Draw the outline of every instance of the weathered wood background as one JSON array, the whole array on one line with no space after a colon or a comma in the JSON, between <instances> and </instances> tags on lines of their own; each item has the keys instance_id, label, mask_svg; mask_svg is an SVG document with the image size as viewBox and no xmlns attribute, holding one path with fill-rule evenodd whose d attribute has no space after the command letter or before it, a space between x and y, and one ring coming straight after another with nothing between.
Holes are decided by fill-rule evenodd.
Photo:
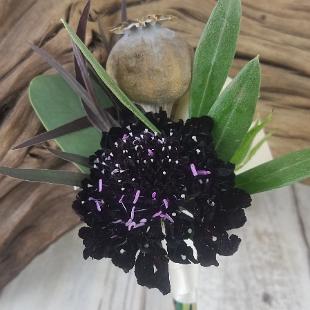
<instances>
[{"instance_id":1,"label":"weathered wood background","mask_svg":"<svg viewBox=\"0 0 310 310\"><path fill-rule=\"evenodd\" d=\"M258 110L263 114L273 110L273 120L268 129L274 133L270 143L274 156L310 146L310 32L310 2L306 0L259 0L244 0L242 26L237 55L232 71L232 76L251 58L260 53L263 71L262 94ZM74 0L0 0L0 165L54 168L65 168L63 162L50 157L42 148L37 147L14 152L10 151L12 145L38 133L42 129L29 104L27 97L27 86L34 76L49 71L48 66L32 53L28 44L29 41L42 46L55 56L65 65L71 67L72 61L69 38L59 22L62 16L75 27L84 1ZM78 218L72 213L70 205L73 194L71 189L23 183L0 176L0 288L13 278L39 253L63 234L78 223ZM195 47L203 27L216 0L171 0L149 1L128 0L129 18L135 18L151 13L174 14L178 20L166 25L179 32ZM107 54L104 42L99 37L103 31L110 41L111 37L107 29L119 22L119 0L93 0L91 17L87 37L87 42L104 64Z\"/></svg>"}]
</instances>

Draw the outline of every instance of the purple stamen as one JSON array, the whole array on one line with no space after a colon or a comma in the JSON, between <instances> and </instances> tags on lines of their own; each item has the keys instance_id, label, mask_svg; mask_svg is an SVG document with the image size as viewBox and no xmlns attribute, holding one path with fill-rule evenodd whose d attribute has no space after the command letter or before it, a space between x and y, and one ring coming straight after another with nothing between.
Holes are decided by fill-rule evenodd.
<instances>
[{"instance_id":1,"label":"purple stamen","mask_svg":"<svg viewBox=\"0 0 310 310\"><path fill-rule=\"evenodd\" d=\"M135 195L134 199L133 204L136 204L137 200L138 201L140 194L140 190L137 190L135 194Z\"/></svg>"},{"instance_id":2,"label":"purple stamen","mask_svg":"<svg viewBox=\"0 0 310 310\"><path fill-rule=\"evenodd\" d=\"M99 201L95 200L95 203L98 211L100 212L101 211L101 207Z\"/></svg>"},{"instance_id":3,"label":"purple stamen","mask_svg":"<svg viewBox=\"0 0 310 310\"><path fill-rule=\"evenodd\" d=\"M130 137L126 134L124 134L122 138L123 142L127 142L125 141Z\"/></svg>"},{"instance_id":4,"label":"purple stamen","mask_svg":"<svg viewBox=\"0 0 310 310\"><path fill-rule=\"evenodd\" d=\"M103 184L103 180L101 179L99 179L98 187L98 191L101 192L102 192Z\"/></svg>"},{"instance_id":5,"label":"purple stamen","mask_svg":"<svg viewBox=\"0 0 310 310\"><path fill-rule=\"evenodd\" d=\"M167 214L166 213L163 217L163 218L168 220L173 223L174 223L174 220Z\"/></svg>"},{"instance_id":6,"label":"purple stamen","mask_svg":"<svg viewBox=\"0 0 310 310\"><path fill-rule=\"evenodd\" d=\"M167 199L163 199L164 204L167 210L168 206L169 208L168 200Z\"/></svg>"},{"instance_id":7,"label":"purple stamen","mask_svg":"<svg viewBox=\"0 0 310 310\"><path fill-rule=\"evenodd\" d=\"M158 193L154 192L152 194L152 199L155 200L156 200L156 196L157 194Z\"/></svg>"},{"instance_id":8,"label":"purple stamen","mask_svg":"<svg viewBox=\"0 0 310 310\"><path fill-rule=\"evenodd\" d=\"M207 170L199 170L197 171L198 175L206 176L211 174L211 171Z\"/></svg>"},{"instance_id":9,"label":"purple stamen","mask_svg":"<svg viewBox=\"0 0 310 310\"><path fill-rule=\"evenodd\" d=\"M128 225L126 224L128 226L128 230L129 232L132 228L133 227L137 226L136 225L134 222L130 222Z\"/></svg>"},{"instance_id":10,"label":"purple stamen","mask_svg":"<svg viewBox=\"0 0 310 310\"><path fill-rule=\"evenodd\" d=\"M133 207L131 211L131 220L135 219L134 218L135 207Z\"/></svg>"},{"instance_id":11,"label":"purple stamen","mask_svg":"<svg viewBox=\"0 0 310 310\"><path fill-rule=\"evenodd\" d=\"M97 210L100 212L101 210L101 206L99 200L92 197L88 197L90 198L87 200L92 201L94 201L96 205Z\"/></svg>"},{"instance_id":12,"label":"purple stamen","mask_svg":"<svg viewBox=\"0 0 310 310\"><path fill-rule=\"evenodd\" d=\"M132 223L133 221L131 217L125 224L125 226L129 227Z\"/></svg>"},{"instance_id":13,"label":"purple stamen","mask_svg":"<svg viewBox=\"0 0 310 310\"><path fill-rule=\"evenodd\" d=\"M131 213L131 218L125 223L125 227L126 226L128 227L128 231L129 231L133 228L138 228L144 226L147 221L147 219L143 218L139 221L141 222L137 224L137 223L133 221L134 217L135 207L133 207Z\"/></svg>"},{"instance_id":14,"label":"purple stamen","mask_svg":"<svg viewBox=\"0 0 310 310\"><path fill-rule=\"evenodd\" d=\"M193 176L197 176L198 174L195 166L192 162L192 164L190 164L190 166Z\"/></svg>"},{"instance_id":15,"label":"purple stamen","mask_svg":"<svg viewBox=\"0 0 310 310\"><path fill-rule=\"evenodd\" d=\"M138 224L135 223L134 228L137 228L141 227L145 225L145 223L141 223L141 222Z\"/></svg>"},{"instance_id":16,"label":"purple stamen","mask_svg":"<svg viewBox=\"0 0 310 310\"><path fill-rule=\"evenodd\" d=\"M122 195L119 201L119 203L123 203L123 201L122 201L125 195Z\"/></svg>"},{"instance_id":17,"label":"purple stamen","mask_svg":"<svg viewBox=\"0 0 310 310\"><path fill-rule=\"evenodd\" d=\"M162 211L160 211L156 213L152 216L154 218L162 215Z\"/></svg>"},{"instance_id":18,"label":"purple stamen","mask_svg":"<svg viewBox=\"0 0 310 310\"><path fill-rule=\"evenodd\" d=\"M148 150L148 155L152 157L153 155L154 157L154 153L153 150L149 149Z\"/></svg>"},{"instance_id":19,"label":"purple stamen","mask_svg":"<svg viewBox=\"0 0 310 310\"><path fill-rule=\"evenodd\" d=\"M155 218L156 217L160 217L161 219L168 220L173 223L174 223L174 220L167 214L163 214L162 211L160 211L156 213L151 217Z\"/></svg>"}]
</instances>

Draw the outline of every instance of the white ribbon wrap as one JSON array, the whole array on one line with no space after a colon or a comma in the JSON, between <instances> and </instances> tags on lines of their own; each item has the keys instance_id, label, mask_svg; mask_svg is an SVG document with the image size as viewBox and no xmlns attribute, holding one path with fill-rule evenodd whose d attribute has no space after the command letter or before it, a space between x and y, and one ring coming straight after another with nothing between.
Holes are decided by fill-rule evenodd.
<instances>
[{"instance_id":1,"label":"white ribbon wrap","mask_svg":"<svg viewBox=\"0 0 310 310\"><path fill-rule=\"evenodd\" d=\"M171 288L171 292L174 300L180 303L188 304L192 304L197 302L197 289L199 277L199 271L200 265L196 264L191 264L187 265L174 263L169 261L169 269Z\"/></svg>"}]
</instances>

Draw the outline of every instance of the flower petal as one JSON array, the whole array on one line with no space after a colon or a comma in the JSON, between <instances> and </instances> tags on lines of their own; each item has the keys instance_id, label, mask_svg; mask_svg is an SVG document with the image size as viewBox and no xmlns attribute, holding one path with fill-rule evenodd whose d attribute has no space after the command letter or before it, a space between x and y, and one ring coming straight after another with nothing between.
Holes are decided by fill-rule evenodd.
<instances>
[{"instance_id":1,"label":"flower petal","mask_svg":"<svg viewBox=\"0 0 310 310\"><path fill-rule=\"evenodd\" d=\"M165 295L170 292L170 284L168 270L168 259L165 255L165 251L163 249L159 249L154 253L146 253L140 252L137 258L135 268L135 274L137 278L138 284L145 286L149 288L157 288Z\"/></svg>"}]
</instances>

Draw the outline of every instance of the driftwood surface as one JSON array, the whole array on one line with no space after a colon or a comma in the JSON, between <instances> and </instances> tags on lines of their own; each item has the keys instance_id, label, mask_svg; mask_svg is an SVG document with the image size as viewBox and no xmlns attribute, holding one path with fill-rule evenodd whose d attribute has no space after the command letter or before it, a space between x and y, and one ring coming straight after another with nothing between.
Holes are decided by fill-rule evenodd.
<instances>
[{"instance_id":1,"label":"driftwood surface","mask_svg":"<svg viewBox=\"0 0 310 310\"><path fill-rule=\"evenodd\" d=\"M250 59L259 54L262 64L263 75L261 100L258 109L263 115L273 110L273 121L267 129L274 133L270 143L274 156L310 146L310 60L310 4L308 0L280 0L268 1L244 0L242 26L236 59L231 72L232 77ZM72 58L69 38L60 23L61 16L71 23L75 27L83 5L83 1L71 0L55 0L51 1L39 0L0 0L0 165L16 167L71 168L60 160L52 158L42 147L34 147L26 150L9 151L13 145L42 131L42 127L31 108L27 96L27 88L31 79L37 75L48 72L48 66L31 51L28 42L37 44L45 48L67 67L72 67ZM25 183L0 176L0 287L2 287L18 274L34 257L67 231L77 225L78 219L71 210L71 201L74 195L70 188ZM171 14L179 18L166 25L182 34L192 46L196 46L198 39L211 10L215 4L215 0L170 0L148 1L128 0L128 14L130 18L140 17L152 13ZM112 38L107 29L120 22L119 1L111 0L93 0L91 16L87 34L87 42L101 62L105 63L108 54L104 43L100 38L100 33L104 32L108 40Z\"/></svg>"}]
</instances>

